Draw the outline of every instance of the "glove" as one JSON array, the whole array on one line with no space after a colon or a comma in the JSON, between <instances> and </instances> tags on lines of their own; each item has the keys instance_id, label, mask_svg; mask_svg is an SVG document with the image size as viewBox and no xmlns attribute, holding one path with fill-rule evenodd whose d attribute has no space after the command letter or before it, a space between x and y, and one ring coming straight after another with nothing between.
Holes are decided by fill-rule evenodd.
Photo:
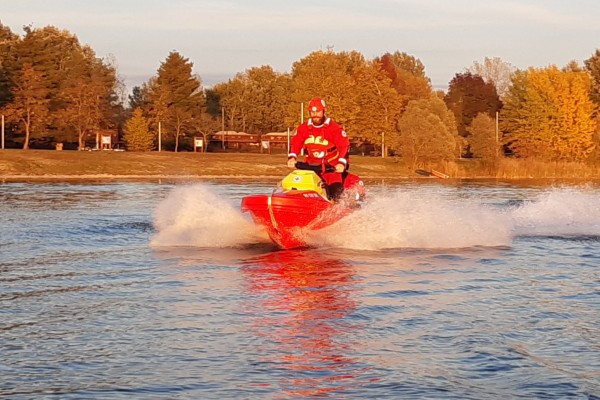
<instances>
[{"instance_id":1,"label":"glove","mask_svg":"<svg viewBox=\"0 0 600 400\"><path fill-rule=\"evenodd\" d=\"M291 168L294 168L296 163L296 158L292 157L290 158L289 158L287 162L287 166Z\"/></svg>"},{"instance_id":2,"label":"glove","mask_svg":"<svg viewBox=\"0 0 600 400\"><path fill-rule=\"evenodd\" d=\"M338 173L343 173L345 169L345 165L341 163L337 163L335 167L335 171Z\"/></svg>"}]
</instances>

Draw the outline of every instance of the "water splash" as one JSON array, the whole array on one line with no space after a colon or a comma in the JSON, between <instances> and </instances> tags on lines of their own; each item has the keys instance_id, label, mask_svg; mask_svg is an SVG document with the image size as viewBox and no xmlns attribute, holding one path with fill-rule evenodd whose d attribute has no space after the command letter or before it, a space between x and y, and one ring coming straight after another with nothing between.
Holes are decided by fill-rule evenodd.
<instances>
[{"instance_id":1,"label":"water splash","mask_svg":"<svg viewBox=\"0 0 600 400\"><path fill-rule=\"evenodd\" d=\"M600 196L597 191L584 188L554 188L540 194L537 199L528 201L513 211L512 218L516 235L527 236L600 236Z\"/></svg>"},{"instance_id":2,"label":"water splash","mask_svg":"<svg viewBox=\"0 0 600 400\"><path fill-rule=\"evenodd\" d=\"M598 192L577 188L553 188L543 192L536 198L522 202L515 206L494 204L477 196L465 197L463 193L433 192L429 189L416 188L397 188L385 193L370 194L368 202L361 208L327 228L313 232L306 232L306 242L316 248L331 247L361 250L377 250L393 248L463 248L479 246L509 246L516 236L533 235L574 236L600 236L600 205ZM151 242L151 246L187 246L212 248L225 247L242 247L250 244L268 243L269 239L264 230L254 225L248 216L241 213L238 203L233 204L216 194L210 186L199 184L175 189L155 210L154 222L157 233Z\"/></svg>"},{"instance_id":3,"label":"water splash","mask_svg":"<svg viewBox=\"0 0 600 400\"><path fill-rule=\"evenodd\" d=\"M364 207L315 235L309 242L313 245L323 244L328 246L367 250L377 250L387 248L456 248L478 246L499 246L508 245L512 239L510 222L503 213L484 204L478 199L450 199L440 194L423 193L419 190L407 192L398 190L372 198Z\"/></svg>"},{"instance_id":4,"label":"water splash","mask_svg":"<svg viewBox=\"0 0 600 400\"><path fill-rule=\"evenodd\" d=\"M267 234L257 227L236 208L226 200L218 196L208 185L198 185L180 187L173 190L166 199L161 202L154 213L154 223L157 233L152 239L151 246L155 247L170 246L219 247L234 247L246 244L268 241Z\"/></svg>"}]
</instances>

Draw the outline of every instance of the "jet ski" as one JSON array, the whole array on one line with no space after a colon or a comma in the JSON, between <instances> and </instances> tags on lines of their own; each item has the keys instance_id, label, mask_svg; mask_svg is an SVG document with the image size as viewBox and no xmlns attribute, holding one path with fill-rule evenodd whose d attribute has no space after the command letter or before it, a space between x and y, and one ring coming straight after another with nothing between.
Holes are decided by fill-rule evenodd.
<instances>
[{"instance_id":1,"label":"jet ski","mask_svg":"<svg viewBox=\"0 0 600 400\"><path fill-rule=\"evenodd\" d=\"M255 224L265 228L271 240L283 249L289 249L308 246L306 239L307 233L324 228L336 222L356 209L364 199L365 193L364 183L358 176L347 172L343 172L343 183L344 191L339 201L334 201L328 196L326 183L317 175L322 171L323 165L313 165L298 161L295 166L295 170L286 176L272 193L246 196L242 199L241 208L243 212L249 212Z\"/></svg>"}]
</instances>

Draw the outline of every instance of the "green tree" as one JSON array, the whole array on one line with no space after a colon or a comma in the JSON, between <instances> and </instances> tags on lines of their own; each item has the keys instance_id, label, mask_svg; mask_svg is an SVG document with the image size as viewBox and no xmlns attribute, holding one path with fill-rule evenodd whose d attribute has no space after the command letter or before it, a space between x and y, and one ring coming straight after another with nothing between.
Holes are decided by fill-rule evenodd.
<instances>
[{"instance_id":1,"label":"green tree","mask_svg":"<svg viewBox=\"0 0 600 400\"><path fill-rule=\"evenodd\" d=\"M269 66L264 66L256 68L252 68L247 71L247 77L249 85L248 101L247 122L248 130L252 132L265 133L286 130L285 119L288 102L286 97L291 85L291 80L289 74L280 74L276 72Z\"/></svg>"},{"instance_id":2,"label":"green tree","mask_svg":"<svg viewBox=\"0 0 600 400\"><path fill-rule=\"evenodd\" d=\"M505 142L515 155L522 157L532 157L549 160L559 160L568 161L585 159L594 149L593 137L597 124L593 117L594 105L590 99L591 78L587 72L561 71L555 65L541 69L530 68L515 74L502 112L501 125Z\"/></svg>"},{"instance_id":3,"label":"green tree","mask_svg":"<svg viewBox=\"0 0 600 400\"><path fill-rule=\"evenodd\" d=\"M444 102L437 96L433 94L428 99L414 100L409 102L406 110L399 121L400 135L391 144L400 151L402 157L412 164L413 169L424 163L455 160L458 138L453 114L447 108Z\"/></svg>"},{"instance_id":4,"label":"green tree","mask_svg":"<svg viewBox=\"0 0 600 400\"><path fill-rule=\"evenodd\" d=\"M148 102L151 115L160 121L167 135L171 135L174 140L174 151L178 151L180 138L185 136L186 132L194 129L194 119L199 116L205 106L205 101L200 78L192 74L193 63L177 52L172 51L158 69L158 75L148 83Z\"/></svg>"},{"instance_id":5,"label":"green tree","mask_svg":"<svg viewBox=\"0 0 600 400\"><path fill-rule=\"evenodd\" d=\"M154 135L148 130L148 120L144 117L142 109L138 107L134 109L132 116L126 123L124 128L125 140L127 143L128 150L135 151L151 151L154 147Z\"/></svg>"},{"instance_id":6,"label":"green tree","mask_svg":"<svg viewBox=\"0 0 600 400\"><path fill-rule=\"evenodd\" d=\"M216 85L211 94L218 98L219 106L223 107L228 119L228 127L233 130L256 133L264 133L286 129L284 122L288 102L287 95L290 85L289 75L276 73L270 66L254 67L237 75L227 82Z\"/></svg>"},{"instance_id":7,"label":"green tree","mask_svg":"<svg viewBox=\"0 0 600 400\"><path fill-rule=\"evenodd\" d=\"M28 149L31 137L40 137L45 133L46 125L48 118L48 108L47 89L43 82L43 76L41 72L35 70L31 64L25 64L14 78L14 85L12 89L12 102L7 105L4 109L9 119L23 126L25 135L23 149Z\"/></svg>"},{"instance_id":8,"label":"green tree","mask_svg":"<svg viewBox=\"0 0 600 400\"><path fill-rule=\"evenodd\" d=\"M501 155L501 147L497 136L495 119L491 118L487 113L479 113L472 121L470 126L466 128L469 133L468 142L472 153L474 157L479 158L485 161L496 161Z\"/></svg>"},{"instance_id":9,"label":"green tree","mask_svg":"<svg viewBox=\"0 0 600 400\"><path fill-rule=\"evenodd\" d=\"M134 86L132 90L131 94L128 95L128 100L129 110L132 111L139 107L140 108L144 108L147 104L147 94L142 87L138 86Z\"/></svg>"}]
</instances>

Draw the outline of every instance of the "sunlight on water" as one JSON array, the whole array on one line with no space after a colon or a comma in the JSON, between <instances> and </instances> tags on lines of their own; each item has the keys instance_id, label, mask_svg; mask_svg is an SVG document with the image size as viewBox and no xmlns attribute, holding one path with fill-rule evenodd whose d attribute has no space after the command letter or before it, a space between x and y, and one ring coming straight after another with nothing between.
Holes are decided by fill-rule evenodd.
<instances>
[{"instance_id":1,"label":"sunlight on water","mask_svg":"<svg viewBox=\"0 0 600 400\"><path fill-rule=\"evenodd\" d=\"M515 236L538 235L600 235L600 207L597 193L573 188L554 188L540 194L538 198L512 207L497 207L477 197L456 199L443 193L432 193L430 189L420 188L396 188L389 192L372 194L361 208L333 225L318 231L305 233L307 243L314 247L333 247L363 250L376 250L398 248L463 248L481 246L507 246L511 244ZM241 213L239 206L215 193L210 186L200 184L177 188L159 205L154 214L155 225L157 233L151 242L153 246L237 247L255 243L268 243L269 239L264 231L253 224L248 216Z\"/></svg>"}]
</instances>

